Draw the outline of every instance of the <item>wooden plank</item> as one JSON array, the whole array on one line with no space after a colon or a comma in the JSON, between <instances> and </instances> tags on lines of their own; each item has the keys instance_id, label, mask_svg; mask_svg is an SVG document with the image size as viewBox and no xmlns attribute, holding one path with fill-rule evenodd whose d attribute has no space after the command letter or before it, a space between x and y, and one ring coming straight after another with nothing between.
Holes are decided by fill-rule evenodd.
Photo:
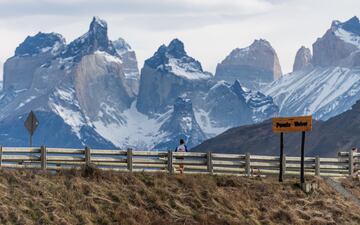
<instances>
[{"instance_id":1,"label":"wooden plank","mask_svg":"<svg viewBox=\"0 0 360 225\"><path fill-rule=\"evenodd\" d=\"M300 164L301 159L300 157L287 156L286 159L288 162L299 162ZM315 157L306 157L304 158L305 162L315 162Z\"/></svg>"},{"instance_id":2,"label":"wooden plank","mask_svg":"<svg viewBox=\"0 0 360 225\"><path fill-rule=\"evenodd\" d=\"M180 164L189 165L206 165L206 159L191 160L183 159L185 160L181 159L173 159L173 164L176 165Z\"/></svg>"},{"instance_id":3,"label":"wooden plank","mask_svg":"<svg viewBox=\"0 0 360 225\"><path fill-rule=\"evenodd\" d=\"M245 155L235 154L228 154L216 153L212 153L212 158L215 159L220 159L218 158L225 159L232 159L236 160L237 159L243 159L243 160L245 159Z\"/></svg>"},{"instance_id":4,"label":"wooden plank","mask_svg":"<svg viewBox=\"0 0 360 225\"><path fill-rule=\"evenodd\" d=\"M32 165L28 164L24 165L18 164L13 164L3 163L2 167L5 168L24 169L41 169L41 166L39 165Z\"/></svg>"},{"instance_id":5,"label":"wooden plank","mask_svg":"<svg viewBox=\"0 0 360 225\"><path fill-rule=\"evenodd\" d=\"M85 160L84 156L58 156L48 155L47 157L47 161L81 161L85 162Z\"/></svg>"},{"instance_id":6,"label":"wooden plank","mask_svg":"<svg viewBox=\"0 0 360 225\"><path fill-rule=\"evenodd\" d=\"M127 167L129 172L132 172L133 168L133 160L132 149L128 149L127 152Z\"/></svg>"},{"instance_id":7,"label":"wooden plank","mask_svg":"<svg viewBox=\"0 0 360 225\"><path fill-rule=\"evenodd\" d=\"M320 169L341 169L348 170L349 166L348 168L348 165L342 165L344 166L340 165L326 165L320 164Z\"/></svg>"},{"instance_id":8,"label":"wooden plank","mask_svg":"<svg viewBox=\"0 0 360 225\"><path fill-rule=\"evenodd\" d=\"M316 156L315 161L315 176L320 176L321 172L321 167L320 169L321 163L321 158L318 156Z\"/></svg>"},{"instance_id":9,"label":"wooden plank","mask_svg":"<svg viewBox=\"0 0 360 225\"><path fill-rule=\"evenodd\" d=\"M161 151L133 151L133 156L150 156L163 157L167 156L167 152Z\"/></svg>"},{"instance_id":10,"label":"wooden plank","mask_svg":"<svg viewBox=\"0 0 360 225\"><path fill-rule=\"evenodd\" d=\"M222 165L237 166L244 166L245 168L245 161L232 161L216 160L212 160L212 164L215 166L216 165Z\"/></svg>"},{"instance_id":11,"label":"wooden plank","mask_svg":"<svg viewBox=\"0 0 360 225\"><path fill-rule=\"evenodd\" d=\"M209 152L207 154L207 170L209 174L213 174L213 167L212 158L212 154L213 153Z\"/></svg>"},{"instance_id":12,"label":"wooden plank","mask_svg":"<svg viewBox=\"0 0 360 225\"><path fill-rule=\"evenodd\" d=\"M3 163L5 161L23 161L27 160L32 161L40 161L40 157L39 156L27 155L7 155L3 154L2 159Z\"/></svg>"},{"instance_id":13,"label":"wooden plank","mask_svg":"<svg viewBox=\"0 0 360 225\"><path fill-rule=\"evenodd\" d=\"M110 157L92 157L92 162L123 162L127 163L127 158Z\"/></svg>"},{"instance_id":14,"label":"wooden plank","mask_svg":"<svg viewBox=\"0 0 360 225\"><path fill-rule=\"evenodd\" d=\"M172 151L168 151L168 161L167 159L168 164L167 167L168 165L168 170L169 174L173 174L174 173L173 164L173 153Z\"/></svg>"},{"instance_id":15,"label":"wooden plank","mask_svg":"<svg viewBox=\"0 0 360 225\"><path fill-rule=\"evenodd\" d=\"M3 154L3 148L4 147L0 146L0 169L2 165L2 160L3 156L2 158Z\"/></svg>"},{"instance_id":16,"label":"wooden plank","mask_svg":"<svg viewBox=\"0 0 360 225\"><path fill-rule=\"evenodd\" d=\"M278 168L280 167L280 163L278 162L274 163L258 162L252 162L250 163L251 167L271 167Z\"/></svg>"},{"instance_id":17,"label":"wooden plank","mask_svg":"<svg viewBox=\"0 0 360 225\"><path fill-rule=\"evenodd\" d=\"M127 154L127 150L110 150L96 149L92 149L91 153L93 154L91 155L109 155L126 156Z\"/></svg>"},{"instance_id":18,"label":"wooden plank","mask_svg":"<svg viewBox=\"0 0 360 225\"><path fill-rule=\"evenodd\" d=\"M40 153L40 148L33 148L17 147L3 147L3 153Z\"/></svg>"},{"instance_id":19,"label":"wooden plank","mask_svg":"<svg viewBox=\"0 0 360 225\"><path fill-rule=\"evenodd\" d=\"M133 163L133 168L157 168L166 169L167 167L167 165L166 164L160 165L162 164L137 164Z\"/></svg>"},{"instance_id":20,"label":"wooden plank","mask_svg":"<svg viewBox=\"0 0 360 225\"><path fill-rule=\"evenodd\" d=\"M279 161L280 159L280 157L276 156L265 156L255 155L251 155L250 158L252 160L268 160Z\"/></svg>"},{"instance_id":21,"label":"wooden plank","mask_svg":"<svg viewBox=\"0 0 360 225\"><path fill-rule=\"evenodd\" d=\"M47 155L46 148L45 146L41 146L41 157L40 155L41 163L41 168L42 170L46 170L47 164Z\"/></svg>"},{"instance_id":22,"label":"wooden plank","mask_svg":"<svg viewBox=\"0 0 360 225\"><path fill-rule=\"evenodd\" d=\"M245 168L231 167L232 168L228 167L218 167L214 166L213 169L214 173L218 171L225 171L232 172L243 173L245 172Z\"/></svg>"},{"instance_id":23,"label":"wooden plank","mask_svg":"<svg viewBox=\"0 0 360 225\"><path fill-rule=\"evenodd\" d=\"M324 163L346 163L348 162L348 158L344 159L346 158L320 158L321 162Z\"/></svg>"},{"instance_id":24,"label":"wooden plank","mask_svg":"<svg viewBox=\"0 0 360 225\"><path fill-rule=\"evenodd\" d=\"M82 161L48 161L47 159L47 165L51 165L49 164L54 165L82 165L80 166L84 165L84 162Z\"/></svg>"},{"instance_id":25,"label":"wooden plank","mask_svg":"<svg viewBox=\"0 0 360 225\"><path fill-rule=\"evenodd\" d=\"M188 169L193 170L201 170L206 172L207 170L207 166L205 165L186 165L185 167L184 165L185 170L190 170ZM178 169L178 166L174 166L175 169Z\"/></svg>"},{"instance_id":26,"label":"wooden plank","mask_svg":"<svg viewBox=\"0 0 360 225\"><path fill-rule=\"evenodd\" d=\"M100 162L92 162L92 164L94 164L98 166L110 166L125 167L127 170L127 164L126 160L125 162L104 162L98 161Z\"/></svg>"},{"instance_id":27,"label":"wooden plank","mask_svg":"<svg viewBox=\"0 0 360 225\"><path fill-rule=\"evenodd\" d=\"M251 170L250 153L246 153L245 158L245 172L246 176L250 176L251 174Z\"/></svg>"},{"instance_id":28,"label":"wooden plank","mask_svg":"<svg viewBox=\"0 0 360 225\"><path fill-rule=\"evenodd\" d=\"M90 166L91 162L91 152L90 148L86 146L85 149L84 154L85 152L85 164L88 166Z\"/></svg>"},{"instance_id":29,"label":"wooden plank","mask_svg":"<svg viewBox=\"0 0 360 225\"><path fill-rule=\"evenodd\" d=\"M349 161L348 168L349 176L353 176L354 174L354 159L353 154L355 153L351 150L349 153Z\"/></svg>"},{"instance_id":30,"label":"wooden plank","mask_svg":"<svg viewBox=\"0 0 360 225\"><path fill-rule=\"evenodd\" d=\"M206 153L196 152L173 152L172 155L173 153L173 157L195 157L206 158Z\"/></svg>"},{"instance_id":31,"label":"wooden plank","mask_svg":"<svg viewBox=\"0 0 360 225\"><path fill-rule=\"evenodd\" d=\"M151 164L149 163L156 164L167 164L167 159L163 159L149 158L137 158L133 157L133 163L146 163Z\"/></svg>"},{"instance_id":32,"label":"wooden plank","mask_svg":"<svg viewBox=\"0 0 360 225\"><path fill-rule=\"evenodd\" d=\"M47 153L50 154L48 153L55 154L84 154L85 149L74 149L58 148L47 148Z\"/></svg>"}]
</instances>

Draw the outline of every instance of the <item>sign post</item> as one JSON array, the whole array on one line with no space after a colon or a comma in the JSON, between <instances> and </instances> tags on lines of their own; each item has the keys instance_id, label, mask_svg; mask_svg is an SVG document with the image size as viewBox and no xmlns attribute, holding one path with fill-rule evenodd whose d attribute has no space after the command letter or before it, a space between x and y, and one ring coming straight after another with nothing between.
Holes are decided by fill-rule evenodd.
<instances>
[{"instance_id":1,"label":"sign post","mask_svg":"<svg viewBox=\"0 0 360 225\"><path fill-rule=\"evenodd\" d=\"M29 146L32 147L32 137L35 131L39 124L39 122L36 117L33 111L31 111L28 115L27 119L26 120L24 123L25 128L28 130L29 134Z\"/></svg>"},{"instance_id":2,"label":"sign post","mask_svg":"<svg viewBox=\"0 0 360 225\"><path fill-rule=\"evenodd\" d=\"M279 178L279 182L282 182L284 174L283 173L284 169L283 167L284 149L283 136L285 132L302 132L301 147L301 165L300 178L301 184L305 183L304 170L304 158L305 132L307 131L311 131L312 129L312 116L301 116L297 117L293 117L273 118L272 121L272 128L273 132L278 133L280 133L280 165Z\"/></svg>"},{"instance_id":3,"label":"sign post","mask_svg":"<svg viewBox=\"0 0 360 225\"><path fill-rule=\"evenodd\" d=\"M284 150L283 152L284 145L283 140L284 134L282 131L280 134L280 165L279 178L279 182L283 182L283 178L284 176L283 172L284 170L283 165L284 165L283 161L284 157L283 158L284 154Z\"/></svg>"}]
</instances>

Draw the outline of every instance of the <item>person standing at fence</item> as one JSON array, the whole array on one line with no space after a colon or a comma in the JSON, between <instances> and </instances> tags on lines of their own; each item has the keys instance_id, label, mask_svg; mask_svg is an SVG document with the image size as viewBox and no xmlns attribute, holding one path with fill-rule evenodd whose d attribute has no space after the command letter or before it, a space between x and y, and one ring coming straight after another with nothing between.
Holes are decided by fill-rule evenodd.
<instances>
[{"instance_id":1,"label":"person standing at fence","mask_svg":"<svg viewBox=\"0 0 360 225\"><path fill-rule=\"evenodd\" d=\"M175 152L188 152L187 145L186 147L184 139L180 139L180 143L179 141L180 144L177 148L176 146ZM179 168L180 174L183 174L184 170L184 164L182 163L180 163ZM180 158L177 159L183 160L184 158L182 157Z\"/></svg>"}]
</instances>

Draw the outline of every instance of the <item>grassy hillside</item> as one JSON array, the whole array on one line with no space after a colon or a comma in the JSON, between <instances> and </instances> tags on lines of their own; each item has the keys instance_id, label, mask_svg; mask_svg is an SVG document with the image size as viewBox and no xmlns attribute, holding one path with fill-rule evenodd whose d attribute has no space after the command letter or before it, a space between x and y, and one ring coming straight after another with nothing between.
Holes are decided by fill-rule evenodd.
<instances>
[{"instance_id":1,"label":"grassy hillside","mask_svg":"<svg viewBox=\"0 0 360 225\"><path fill-rule=\"evenodd\" d=\"M310 194L305 194L296 187L294 179L281 184L271 178L222 177L218 176L198 175L171 176L164 174L101 172L97 170L83 171L71 171L59 174L42 173L33 171L0 171L0 224L161 224L292 224L360 224L360 208L351 202L346 201L320 180L320 190Z\"/></svg>"}]
</instances>

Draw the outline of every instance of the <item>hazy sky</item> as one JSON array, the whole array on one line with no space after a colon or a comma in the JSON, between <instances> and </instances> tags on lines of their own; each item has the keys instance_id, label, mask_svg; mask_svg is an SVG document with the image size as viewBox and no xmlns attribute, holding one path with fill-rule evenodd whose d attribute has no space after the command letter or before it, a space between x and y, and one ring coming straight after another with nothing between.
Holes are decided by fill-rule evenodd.
<instances>
[{"instance_id":1,"label":"hazy sky","mask_svg":"<svg viewBox=\"0 0 360 225\"><path fill-rule=\"evenodd\" d=\"M38 31L49 32L58 32L65 37L68 43L77 37L86 32L93 15L97 15L108 22L110 39L115 39L119 37L125 38L137 53L140 69L143 65L143 61L152 55L157 48L163 43L167 44L172 39L176 37L184 41L187 52L202 63L205 70L214 72L217 64L233 49L237 47L247 47L254 39L265 38L270 42L277 52L284 72L291 71L295 53L302 44L308 47L329 28L332 20L346 20L355 15L359 16L360 0L196 0L63 0L59 1L47 0L0 0L0 62L4 62L8 58L12 56L16 47L29 35L35 35Z\"/></svg>"}]
</instances>

